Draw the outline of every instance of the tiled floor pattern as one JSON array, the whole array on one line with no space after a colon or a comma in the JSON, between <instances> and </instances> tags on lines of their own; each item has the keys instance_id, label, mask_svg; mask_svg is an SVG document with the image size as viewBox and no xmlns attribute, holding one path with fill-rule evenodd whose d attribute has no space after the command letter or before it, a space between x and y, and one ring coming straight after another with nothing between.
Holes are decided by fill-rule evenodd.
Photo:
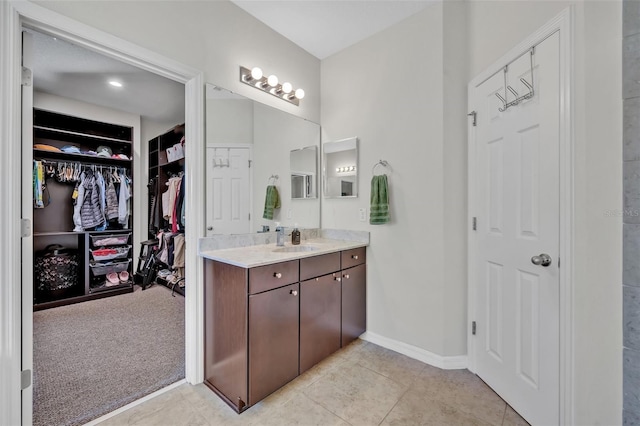
<instances>
[{"instance_id":1,"label":"tiled floor pattern","mask_svg":"<svg viewBox=\"0 0 640 426\"><path fill-rule=\"evenodd\" d=\"M263 425L267 426L300 425L354 425L528 425L521 417L475 375L466 370L442 370L373 344L359 340L330 357L239 416L203 384L195 386L185 384L103 422L100 426L125 425Z\"/></svg>"}]
</instances>

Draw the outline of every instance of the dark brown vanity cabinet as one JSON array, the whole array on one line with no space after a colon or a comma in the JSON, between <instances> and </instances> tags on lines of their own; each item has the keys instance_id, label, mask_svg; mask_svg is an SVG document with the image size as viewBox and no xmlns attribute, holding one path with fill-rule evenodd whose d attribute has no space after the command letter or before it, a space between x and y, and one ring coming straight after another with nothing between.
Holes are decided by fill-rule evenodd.
<instances>
[{"instance_id":1,"label":"dark brown vanity cabinet","mask_svg":"<svg viewBox=\"0 0 640 426\"><path fill-rule=\"evenodd\" d=\"M258 402L359 336L366 329L366 279L365 248L320 255L251 268L244 268L213 260L205 260L205 383L239 413Z\"/></svg>"},{"instance_id":2,"label":"dark brown vanity cabinet","mask_svg":"<svg viewBox=\"0 0 640 426\"><path fill-rule=\"evenodd\" d=\"M342 302L341 307L342 311L341 342L343 347L359 337L366 329L366 252L365 247L341 252L342 262Z\"/></svg>"},{"instance_id":3,"label":"dark brown vanity cabinet","mask_svg":"<svg viewBox=\"0 0 640 426\"><path fill-rule=\"evenodd\" d=\"M296 283L249 296L249 405L253 405L276 390L295 378L298 374L299 322L299 299L300 285Z\"/></svg>"},{"instance_id":4,"label":"dark brown vanity cabinet","mask_svg":"<svg viewBox=\"0 0 640 426\"><path fill-rule=\"evenodd\" d=\"M341 348L341 288L340 253L332 253L328 254L300 259L301 280L304 277L314 277L300 283L300 374L308 370L316 364L336 351Z\"/></svg>"}]
</instances>

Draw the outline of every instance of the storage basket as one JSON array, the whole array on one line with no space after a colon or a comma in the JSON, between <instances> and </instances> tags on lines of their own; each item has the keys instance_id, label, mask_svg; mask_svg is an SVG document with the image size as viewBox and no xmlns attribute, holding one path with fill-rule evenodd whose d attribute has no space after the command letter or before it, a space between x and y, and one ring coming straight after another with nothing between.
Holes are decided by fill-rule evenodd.
<instances>
[{"instance_id":1,"label":"storage basket","mask_svg":"<svg viewBox=\"0 0 640 426\"><path fill-rule=\"evenodd\" d=\"M54 296L62 294L78 285L79 265L79 257L78 250L74 249L69 249L57 244L53 244L48 246L42 251L37 252L34 258L34 279L37 291Z\"/></svg>"},{"instance_id":2,"label":"storage basket","mask_svg":"<svg viewBox=\"0 0 640 426\"><path fill-rule=\"evenodd\" d=\"M127 257L132 246L128 245L126 246L118 247L114 247L107 249L102 248L95 250L91 250L92 258L96 261L105 261L117 259L121 259Z\"/></svg>"},{"instance_id":3,"label":"storage basket","mask_svg":"<svg viewBox=\"0 0 640 426\"><path fill-rule=\"evenodd\" d=\"M131 233L125 233L121 234L105 234L91 235L91 241L94 247L100 247L109 246L122 245L127 244Z\"/></svg>"},{"instance_id":4,"label":"storage basket","mask_svg":"<svg viewBox=\"0 0 640 426\"><path fill-rule=\"evenodd\" d=\"M125 260L123 261L111 262L103 263L99 263L92 261L90 264L91 270L94 275L105 275L111 273L118 273L129 269L130 260Z\"/></svg>"}]
</instances>

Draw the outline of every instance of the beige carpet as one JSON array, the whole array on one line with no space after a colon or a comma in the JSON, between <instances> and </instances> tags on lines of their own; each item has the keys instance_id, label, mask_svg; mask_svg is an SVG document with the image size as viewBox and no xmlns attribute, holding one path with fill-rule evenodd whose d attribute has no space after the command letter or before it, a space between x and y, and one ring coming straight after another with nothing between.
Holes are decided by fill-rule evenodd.
<instances>
[{"instance_id":1,"label":"beige carpet","mask_svg":"<svg viewBox=\"0 0 640 426\"><path fill-rule=\"evenodd\" d=\"M35 312L34 317L34 425L80 425L114 410L183 378L185 373L184 344L184 298L180 296L172 297L169 289L157 285L142 291L137 287L133 293Z\"/></svg>"}]
</instances>

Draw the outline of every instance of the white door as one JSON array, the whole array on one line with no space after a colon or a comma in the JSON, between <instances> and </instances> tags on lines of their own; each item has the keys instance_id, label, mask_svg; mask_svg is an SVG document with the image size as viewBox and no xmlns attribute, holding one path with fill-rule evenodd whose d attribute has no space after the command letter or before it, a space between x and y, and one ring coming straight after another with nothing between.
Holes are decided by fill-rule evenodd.
<instances>
[{"instance_id":1,"label":"white door","mask_svg":"<svg viewBox=\"0 0 640 426\"><path fill-rule=\"evenodd\" d=\"M21 179L22 185L21 216L33 225L33 127L33 78L24 81L22 87L22 174ZM29 376L33 369L33 279L32 260L23 260L22 265L22 341L22 368L23 374ZM32 423L33 409L33 386L31 385L22 390L22 424L28 425ZM23 31L22 63L23 67L28 69L27 74L32 71L32 48L33 44L32 35ZM33 259L33 237L31 231L28 236L22 238L22 259ZM24 377L32 380L33 377Z\"/></svg>"},{"instance_id":2,"label":"white door","mask_svg":"<svg viewBox=\"0 0 640 426\"><path fill-rule=\"evenodd\" d=\"M527 53L509 65L506 72L507 82L520 96L529 92L520 77L531 83L531 58L533 62L534 96L500 113L499 108L505 106L495 93L505 97L505 72L500 71L470 92L470 101L477 113L477 127L475 133L475 191L472 206L477 222L474 263L476 333L473 342L476 373L531 424L551 425L559 423L559 154L560 81L559 76L559 34L555 33L536 47L533 55ZM508 89L508 101L515 100L515 95ZM549 256L550 264L545 266L543 253Z\"/></svg>"},{"instance_id":3,"label":"white door","mask_svg":"<svg viewBox=\"0 0 640 426\"><path fill-rule=\"evenodd\" d=\"M218 234L241 234L250 232L250 148L232 148L208 147L207 152L206 174L207 178L206 198L207 206L207 236Z\"/></svg>"}]
</instances>

